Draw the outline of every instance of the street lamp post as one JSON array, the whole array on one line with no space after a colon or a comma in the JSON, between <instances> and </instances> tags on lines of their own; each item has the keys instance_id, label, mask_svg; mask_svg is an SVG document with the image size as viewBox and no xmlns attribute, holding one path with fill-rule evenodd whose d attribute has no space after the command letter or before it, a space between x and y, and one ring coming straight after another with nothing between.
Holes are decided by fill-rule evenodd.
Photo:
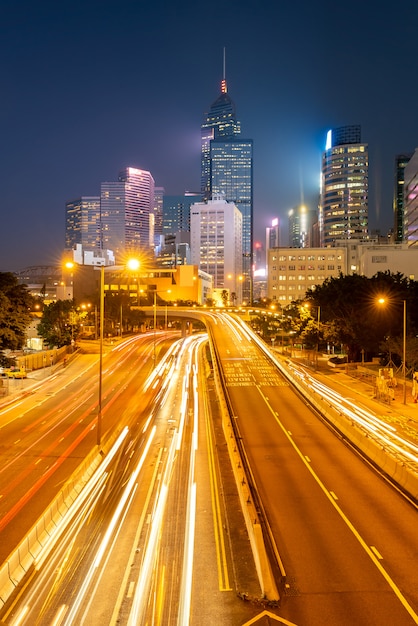
<instances>
[{"instance_id":1,"label":"street lamp post","mask_svg":"<svg viewBox=\"0 0 418 626\"><path fill-rule=\"evenodd\" d=\"M156 364L156 332L157 310L157 303L156 301L157 293L171 293L171 289L161 291L157 289L153 289L154 297L153 303L154 309L154 325L153 323L154 329L153 350L153 354L154 368ZM165 330L167 330L168 316L167 305L166 301L165 308Z\"/></svg>"},{"instance_id":2,"label":"street lamp post","mask_svg":"<svg viewBox=\"0 0 418 626\"><path fill-rule=\"evenodd\" d=\"M104 284L105 266L103 263L100 267L100 303L99 322L100 326L99 333L99 388L98 407L97 430L97 446L101 446L102 422L102 392L103 370L103 348L104 326ZM139 267L139 261L135 259L130 259L127 264L126 267L131 270L137 270ZM112 265L109 269L115 269Z\"/></svg>"},{"instance_id":3,"label":"street lamp post","mask_svg":"<svg viewBox=\"0 0 418 626\"><path fill-rule=\"evenodd\" d=\"M403 404L406 404L406 301L404 298L403 303Z\"/></svg>"},{"instance_id":4,"label":"street lamp post","mask_svg":"<svg viewBox=\"0 0 418 626\"><path fill-rule=\"evenodd\" d=\"M101 264L100 273L100 325L99 348L99 390L98 409L97 432L97 445L101 446L102 413L102 385L103 363L103 338L104 316L104 273L105 267Z\"/></svg>"},{"instance_id":5,"label":"street lamp post","mask_svg":"<svg viewBox=\"0 0 418 626\"><path fill-rule=\"evenodd\" d=\"M406 306L406 299L403 299L403 354L402 359L403 365L402 363L403 383L403 404L406 404L406 327L407 323ZM378 300L379 304L383 304L387 301L383 297Z\"/></svg>"},{"instance_id":6,"label":"street lamp post","mask_svg":"<svg viewBox=\"0 0 418 626\"><path fill-rule=\"evenodd\" d=\"M155 369L156 361L156 321L157 317L156 312L156 300L157 290L154 290L154 313L153 334L153 359L154 367Z\"/></svg>"}]
</instances>

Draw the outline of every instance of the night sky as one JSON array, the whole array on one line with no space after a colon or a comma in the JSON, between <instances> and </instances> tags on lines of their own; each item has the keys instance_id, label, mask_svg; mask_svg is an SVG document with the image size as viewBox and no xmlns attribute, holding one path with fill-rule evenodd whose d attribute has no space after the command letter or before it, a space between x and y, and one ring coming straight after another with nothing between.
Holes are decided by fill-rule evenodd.
<instances>
[{"instance_id":1,"label":"night sky","mask_svg":"<svg viewBox=\"0 0 418 626\"><path fill-rule=\"evenodd\" d=\"M0 271L17 271L30 265L59 264L64 246L66 201L85 195L99 195L101 181L117 180L118 172L127 165L151 171L157 185L165 188L167 194L181 194L186 190L200 190L200 127L204 114L220 92L225 46L228 92L235 103L243 137L254 139L254 196L255 238L264 241L265 228L273 217L280 216L287 231L287 211L303 200L311 209L317 206L321 156L328 128L348 124L361 124L363 141L369 143L370 170L369 225L385 233L393 224L392 209L394 155L413 151L418 145L418 80L416 44L417 0L400 3L373 0L284 2L280 0L185 1L181 2L114 0L58 2L2 0L0 21L1 77L0 124L1 159L0 168Z\"/></svg>"}]
</instances>

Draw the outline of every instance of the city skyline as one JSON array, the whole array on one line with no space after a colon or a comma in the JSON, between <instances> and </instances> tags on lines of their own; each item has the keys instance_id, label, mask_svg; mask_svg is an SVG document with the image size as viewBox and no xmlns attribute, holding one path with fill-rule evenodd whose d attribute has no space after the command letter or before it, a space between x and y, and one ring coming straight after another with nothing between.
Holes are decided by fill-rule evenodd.
<instances>
[{"instance_id":1,"label":"city skyline","mask_svg":"<svg viewBox=\"0 0 418 626\"><path fill-rule=\"evenodd\" d=\"M416 61L412 15L418 15L416 4L407 1L402 12L373 3L353 3L349 9L325 3L320 9L304 1L293 7L270 7L268 3L234 2L227 6L212 3L210 13L202 3L175 3L167 7L158 1L151 7L128 1L122 8L114 2L73 3L66 8L48 1L35 5L24 0L17 6L6 6L2 22L3 80L4 98L1 117L2 155L0 179L3 224L0 233L0 271L15 271L30 265L59 264L65 243L65 203L77 197L100 195L100 185L128 166L148 170L168 195L182 195L186 190L197 191L200 186L200 129L205 112L219 94L225 46L228 92L235 103L243 135L254 140L254 235L264 246L265 230L277 216L286 229L288 210L303 202L311 209L317 206L322 151L329 128L360 123L364 142L368 143L370 164L369 225L384 232L393 225L394 167L397 154L413 152L418 144L418 122L414 108Z\"/></svg>"}]
</instances>

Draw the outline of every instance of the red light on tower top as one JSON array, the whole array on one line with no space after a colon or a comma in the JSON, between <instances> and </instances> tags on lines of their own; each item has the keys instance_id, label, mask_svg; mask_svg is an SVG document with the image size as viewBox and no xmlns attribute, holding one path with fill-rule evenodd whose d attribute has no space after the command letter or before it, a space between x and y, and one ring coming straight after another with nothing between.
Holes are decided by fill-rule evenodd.
<instances>
[{"instance_id":1,"label":"red light on tower top","mask_svg":"<svg viewBox=\"0 0 418 626\"><path fill-rule=\"evenodd\" d=\"M226 79L222 79L221 84L221 92L223 93L227 93L227 88Z\"/></svg>"}]
</instances>

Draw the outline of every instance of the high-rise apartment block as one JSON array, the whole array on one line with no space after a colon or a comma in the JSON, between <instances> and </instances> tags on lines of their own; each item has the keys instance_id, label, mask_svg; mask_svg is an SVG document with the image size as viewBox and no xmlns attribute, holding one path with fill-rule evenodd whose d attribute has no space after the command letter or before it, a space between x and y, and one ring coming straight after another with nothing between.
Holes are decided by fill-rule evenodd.
<instances>
[{"instance_id":1,"label":"high-rise apartment block","mask_svg":"<svg viewBox=\"0 0 418 626\"><path fill-rule=\"evenodd\" d=\"M242 139L240 135L241 131L240 123L237 119L235 105L227 92L225 74L221 84L221 93L205 115L201 128L201 189L202 199L206 201L222 195L227 202L233 202L242 214L242 273L244 277L242 285L243 297L249 303L252 299L253 226L253 142L249 139Z\"/></svg>"},{"instance_id":2,"label":"high-rise apartment block","mask_svg":"<svg viewBox=\"0 0 418 626\"><path fill-rule=\"evenodd\" d=\"M326 146L322 159L321 199L319 217L320 239L321 246L334 246L338 240L353 239L366 239L368 235L368 145L361 142L361 128L357 125L342 127L328 131Z\"/></svg>"},{"instance_id":3,"label":"high-rise apartment block","mask_svg":"<svg viewBox=\"0 0 418 626\"><path fill-rule=\"evenodd\" d=\"M236 298L239 304L242 302L242 215L235 204L227 202L222 198L216 198L212 200L193 204L191 208L190 230L191 244L191 259L193 263L213 278L213 288L228 290L231 298Z\"/></svg>"},{"instance_id":4,"label":"high-rise apartment block","mask_svg":"<svg viewBox=\"0 0 418 626\"><path fill-rule=\"evenodd\" d=\"M118 264L123 261L128 252L150 251L150 217L153 213L154 203L154 180L150 172L130 167L126 167L119 175L118 181L112 182L105 182L101 184L101 248L113 250Z\"/></svg>"}]
</instances>

